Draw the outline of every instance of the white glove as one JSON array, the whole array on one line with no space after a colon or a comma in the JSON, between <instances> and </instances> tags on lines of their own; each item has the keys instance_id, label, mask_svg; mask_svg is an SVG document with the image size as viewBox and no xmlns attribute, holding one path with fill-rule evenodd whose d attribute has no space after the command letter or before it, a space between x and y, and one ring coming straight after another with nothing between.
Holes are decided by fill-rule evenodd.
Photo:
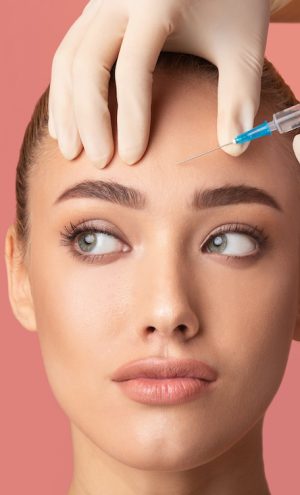
<instances>
[{"instance_id":1,"label":"white glove","mask_svg":"<svg viewBox=\"0 0 300 495\"><path fill-rule=\"evenodd\" d=\"M56 52L53 60L49 102L49 134L58 140L61 151L67 159L74 159L80 152L83 145L88 156L99 168L108 164L115 153L107 101L110 70L116 60L116 82L118 105L118 149L120 157L129 164L137 162L145 152L149 140L153 73L159 53L163 51L183 52L200 56L214 63L219 70L217 135L220 146L230 141L238 134L252 127L260 102L261 75L270 15L289 0L193 0L92 0L64 37ZM224 151L237 157L249 146L247 144L227 146Z\"/></svg>"}]
</instances>

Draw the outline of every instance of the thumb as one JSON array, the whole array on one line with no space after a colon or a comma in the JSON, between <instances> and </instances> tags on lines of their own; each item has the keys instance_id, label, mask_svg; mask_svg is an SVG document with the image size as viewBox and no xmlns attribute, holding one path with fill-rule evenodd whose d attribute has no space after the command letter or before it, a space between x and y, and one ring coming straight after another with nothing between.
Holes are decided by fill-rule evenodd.
<instances>
[{"instance_id":1,"label":"thumb","mask_svg":"<svg viewBox=\"0 0 300 495\"><path fill-rule=\"evenodd\" d=\"M298 135L294 137L293 144L293 149L297 159L299 162L300 164L300 134L298 134Z\"/></svg>"},{"instance_id":2,"label":"thumb","mask_svg":"<svg viewBox=\"0 0 300 495\"><path fill-rule=\"evenodd\" d=\"M227 63L226 66L222 65L219 69L218 96L217 137L220 146L227 143L231 142L237 135L250 129L254 126L254 121L260 102L261 78L261 67L256 66L255 68L235 63L232 65ZM222 149L232 156L240 156L248 147L250 142L242 144L233 144Z\"/></svg>"}]
</instances>

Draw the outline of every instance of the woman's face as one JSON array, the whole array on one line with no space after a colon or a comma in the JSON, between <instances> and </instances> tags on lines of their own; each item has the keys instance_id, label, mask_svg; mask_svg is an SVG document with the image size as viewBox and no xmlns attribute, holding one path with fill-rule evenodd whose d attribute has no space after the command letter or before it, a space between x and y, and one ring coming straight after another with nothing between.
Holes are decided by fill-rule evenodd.
<instances>
[{"instance_id":1,"label":"woman's face","mask_svg":"<svg viewBox=\"0 0 300 495\"><path fill-rule=\"evenodd\" d=\"M290 166L280 136L258 140L238 159L220 151L181 165L175 163L216 146L217 95L211 84L157 73L154 88L150 146L142 160L134 166L125 165L116 154L108 167L98 171L83 154L71 164L62 157L54 141L50 140L30 184L31 255L28 267L37 327L46 371L55 396L73 424L102 451L125 464L141 469L186 469L201 465L215 458L235 444L260 420L280 385L296 325L299 276L299 199L296 175ZM184 358L193 358L207 363L217 370L218 378L210 392L195 400L178 405L152 406L135 402L124 395L111 376L116 369L127 362L152 356ZM104 181L120 184L114 197L127 198L134 195L119 194L122 188L136 189L144 198L144 204L137 207L121 201L109 201L103 186ZM81 226L84 222L96 229L108 228L112 235L77 236L73 242L66 237L74 226ZM79 197L80 190L87 194L88 188L77 186L77 195L57 201L64 191L89 180L93 197ZM190 207L194 198L198 198L198 208Z\"/></svg>"}]
</instances>

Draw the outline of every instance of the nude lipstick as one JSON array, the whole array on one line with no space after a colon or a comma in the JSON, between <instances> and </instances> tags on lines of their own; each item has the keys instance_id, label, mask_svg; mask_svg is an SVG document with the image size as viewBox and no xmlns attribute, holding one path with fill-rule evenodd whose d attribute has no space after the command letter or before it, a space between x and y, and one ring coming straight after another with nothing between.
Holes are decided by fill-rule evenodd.
<instances>
[{"instance_id":1,"label":"nude lipstick","mask_svg":"<svg viewBox=\"0 0 300 495\"><path fill-rule=\"evenodd\" d=\"M153 357L147 359L135 361L122 366L115 371L111 378L129 398L137 402L145 404L155 404L159 405L178 404L194 400L206 392L211 388L211 384L217 380L217 372L206 363L193 359L180 359L170 358L168 359Z\"/></svg>"}]
</instances>

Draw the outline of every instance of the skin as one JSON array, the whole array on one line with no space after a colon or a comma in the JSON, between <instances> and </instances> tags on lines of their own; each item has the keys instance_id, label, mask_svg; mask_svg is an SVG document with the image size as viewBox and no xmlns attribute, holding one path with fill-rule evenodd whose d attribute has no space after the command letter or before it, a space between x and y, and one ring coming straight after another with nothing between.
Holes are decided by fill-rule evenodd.
<instances>
[{"instance_id":1,"label":"skin","mask_svg":"<svg viewBox=\"0 0 300 495\"><path fill-rule=\"evenodd\" d=\"M74 453L74 474L68 495L132 494L149 495L266 495L270 493L265 476L262 453L262 430L264 415L282 381L292 340L300 340L299 309L299 219L299 185L294 166L295 158L279 136L253 142L242 156L235 158L221 151L179 166L176 162L216 146L217 95L210 83L185 76L156 73L154 81L153 119L149 149L140 162L131 168L116 153L109 167L98 171L83 153L71 164L61 156L54 140L48 138L30 182L29 208L31 224L29 255L18 264L18 250L13 225L9 229L5 240L10 299L14 313L24 327L37 332L48 379L58 402L70 420ZM137 403L127 398L111 380L110 375L124 363L150 356L193 358L205 361L217 370L218 378L213 389L194 401L174 406L151 406ZM75 224L83 218L93 219L96 226L110 225L121 241L111 239L111 255L91 264L73 256L69 247L60 244L60 233L71 221ZM143 211L92 198L71 198L53 206L54 201L67 188L83 180L109 180L138 189L147 195L149 204ZM251 185L265 190L280 204L282 211L261 203L230 204L193 211L186 206L196 188L217 188L229 183ZM223 225L237 223L263 228L269 241L256 258L251 255L257 248L250 234L235 234L240 243L234 250L245 258L226 258L225 254L205 251L204 245L210 235ZM110 99L114 131L116 127L115 95L111 87ZM247 249L241 247L244 239L248 240ZM258 113L258 122L266 115ZM185 333L177 326L185 324Z\"/></svg>"}]
</instances>

